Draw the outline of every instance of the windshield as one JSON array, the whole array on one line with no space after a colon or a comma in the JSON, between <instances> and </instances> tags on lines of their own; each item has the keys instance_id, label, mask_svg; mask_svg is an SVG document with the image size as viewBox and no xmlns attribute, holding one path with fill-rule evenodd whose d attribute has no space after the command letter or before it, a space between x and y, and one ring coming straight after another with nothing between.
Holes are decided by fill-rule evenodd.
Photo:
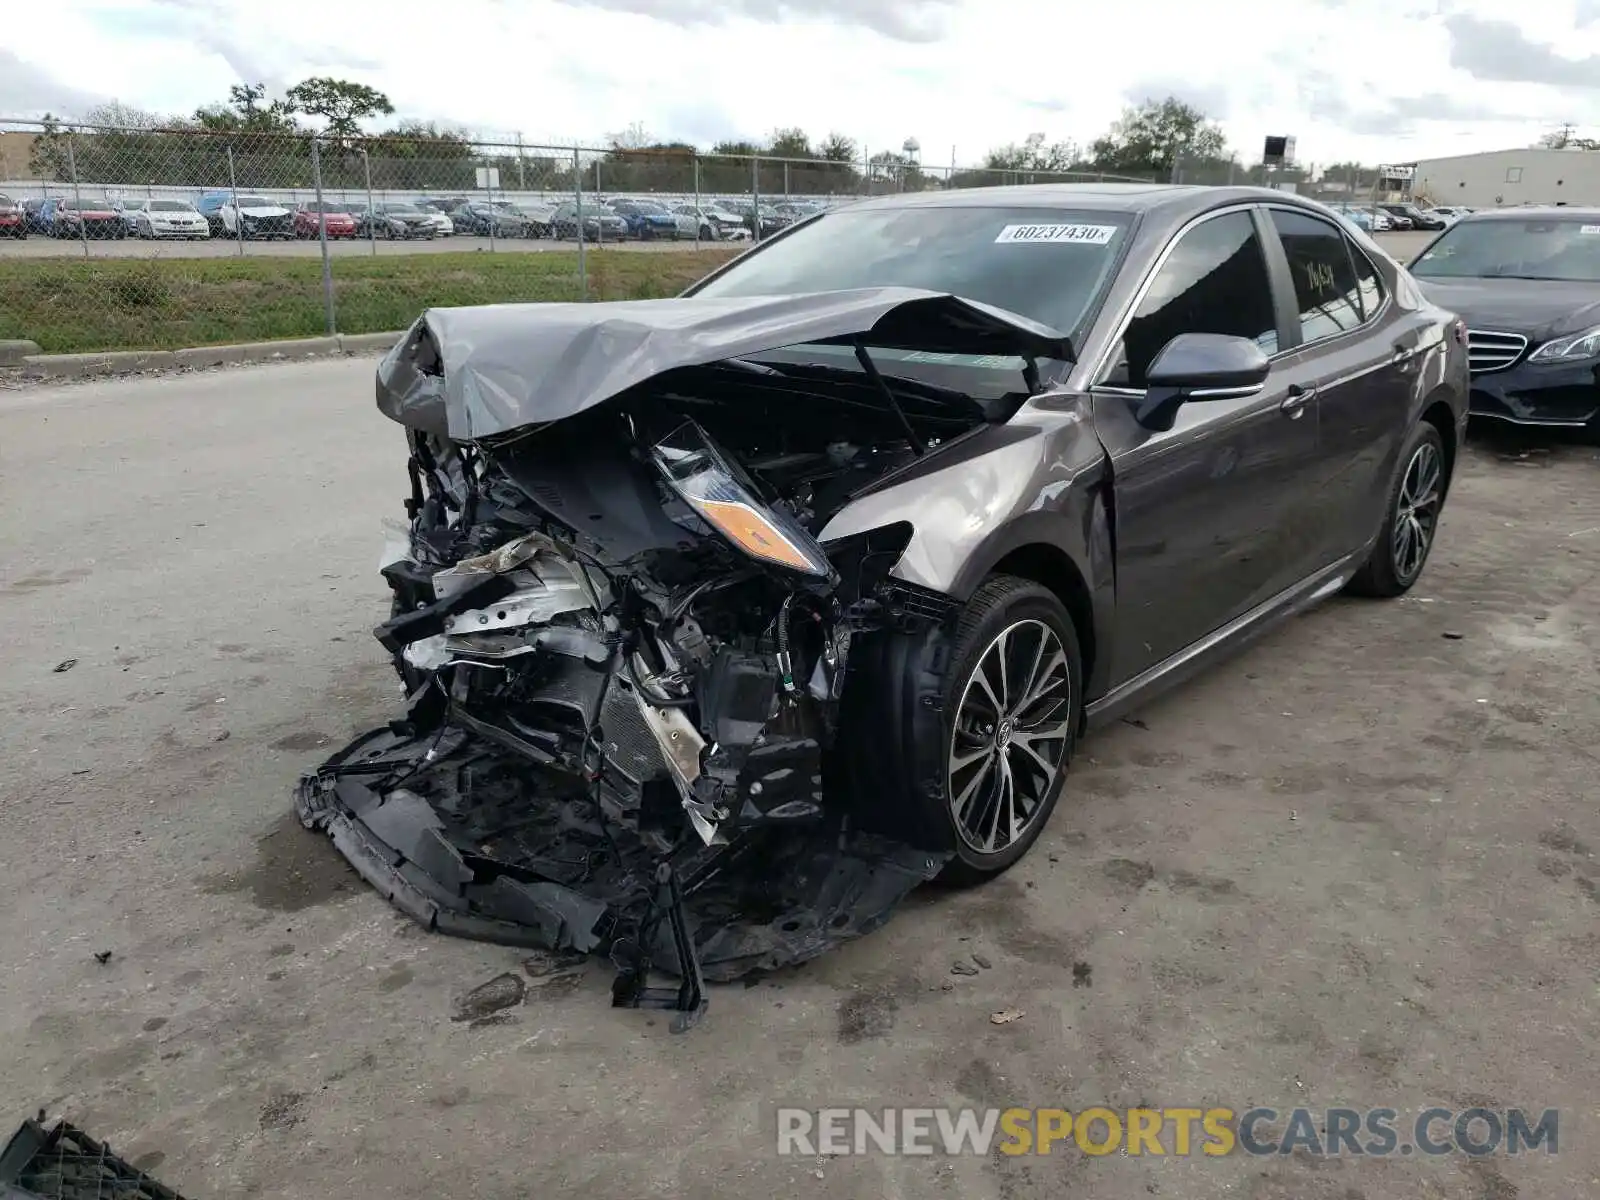
<instances>
[{"instance_id":1,"label":"windshield","mask_svg":"<svg viewBox=\"0 0 1600 1200\"><path fill-rule=\"evenodd\" d=\"M633 206L637 212L658 214L666 211L663 205L652 201L634 201Z\"/></svg>"},{"instance_id":2,"label":"windshield","mask_svg":"<svg viewBox=\"0 0 1600 1200\"><path fill-rule=\"evenodd\" d=\"M237 206L241 208L252 208L275 207L272 202L263 197L243 195L238 197Z\"/></svg>"},{"instance_id":3,"label":"windshield","mask_svg":"<svg viewBox=\"0 0 1600 1200\"><path fill-rule=\"evenodd\" d=\"M193 207L187 203L179 201L156 200L149 202L146 206L149 211L174 212L194 212Z\"/></svg>"},{"instance_id":4,"label":"windshield","mask_svg":"<svg viewBox=\"0 0 1600 1200\"><path fill-rule=\"evenodd\" d=\"M693 292L705 296L777 295L884 286L904 286L946 292L1015 312L1070 335L1082 324L1110 277L1131 220L1126 214L1026 208L920 206L894 209L853 209L824 215L736 261L730 269Z\"/></svg>"},{"instance_id":5,"label":"windshield","mask_svg":"<svg viewBox=\"0 0 1600 1200\"><path fill-rule=\"evenodd\" d=\"M383 206L383 211L391 215L404 216L419 216L424 215L420 210L408 205L393 204Z\"/></svg>"},{"instance_id":6,"label":"windshield","mask_svg":"<svg viewBox=\"0 0 1600 1200\"><path fill-rule=\"evenodd\" d=\"M1521 220L1515 219L1465 220L1452 225L1411 265L1411 272L1419 278L1516 278L1555 281L1600 282L1600 217Z\"/></svg>"}]
</instances>

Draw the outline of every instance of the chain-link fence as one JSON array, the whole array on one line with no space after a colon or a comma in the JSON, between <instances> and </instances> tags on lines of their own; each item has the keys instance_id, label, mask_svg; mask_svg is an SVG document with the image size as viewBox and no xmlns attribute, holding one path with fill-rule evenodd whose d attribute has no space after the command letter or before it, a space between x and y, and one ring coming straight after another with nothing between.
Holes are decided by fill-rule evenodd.
<instances>
[{"instance_id":1,"label":"chain-link fence","mask_svg":"<svg viewBox=\"0 0 1600 1200\"><path fill-rule=\"evenodd\" d=\"M163 348L404 328L424 307L532 300L625 299L675 294L719 262L819 209L866 196L949 188L1151 179L1092 171L935 167L895 153L862 151L848 160L706 153L689 148L608 149L473 140L434 131L378 138L343 138L286 127L241 128L69 126L0 120L0 339L30 339L51 352ZM1267 182L1260 170L1224 160L1178 161L1158 181L1209 184Z\"/></svg>"}]
</instances>

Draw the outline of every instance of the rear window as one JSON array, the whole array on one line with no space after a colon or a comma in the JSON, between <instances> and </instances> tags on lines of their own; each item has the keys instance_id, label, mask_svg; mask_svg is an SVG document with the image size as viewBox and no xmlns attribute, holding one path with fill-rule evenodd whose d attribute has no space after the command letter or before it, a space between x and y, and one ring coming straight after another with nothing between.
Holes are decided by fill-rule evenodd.
<instances>
[{"instance_id":1,"label":"rear window","mask_svg":"<svg viewBox=\"0 0 1600 1200\"><path fill-rule=\"evenodd\" d=\"M1070 335L1086 321L1111 276L1133 218L1126 213L1028 207L916 206L901 208L850 209L825 215L739 259L729 270L693 291L698 296L776 295L885 286L903 286L946 292L1015 312Z\"/></svg>"}]
</instances>

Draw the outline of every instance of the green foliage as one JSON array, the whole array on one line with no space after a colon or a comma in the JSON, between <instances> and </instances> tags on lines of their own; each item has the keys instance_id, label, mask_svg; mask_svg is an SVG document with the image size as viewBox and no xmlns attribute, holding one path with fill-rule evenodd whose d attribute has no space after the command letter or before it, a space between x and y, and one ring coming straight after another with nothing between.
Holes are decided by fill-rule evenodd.
<instances>
[{"instance_id":1,"label":"green foliage","mask_svg":"<svg viewBox=\"0 0 1600 1200\"><path fill-rule=\"evenodd\" d=\"M1165 180L1171 177L1178 162L1226 161L1226 141L1221 129L1193 107L1171 96L1161 101L1152 100L1125 110L1108 132L1090 145L1090 159L1093 169L1103 172Z\"/></svg>"},{"instance_id":2,"label":"green foliage","mask_svg":"<svg viewBox=\"0 0 1600 1200\"><path fill-rule=\"evenodd\" d=\"M319 258L266 256L210 259L0 259L0 339L28 337L49 353L162 349L324 334L326 327ZM338 257L333 264L339 330L347 334L405 328L425 307L509 302L581 299L576 251L485 253L470 252ZM589 300L673 296L739 251L733 247L657 254L589 248L587 258Z\"/></svg>"},{"instance_id":3,"label":"green foliage","mask_svg":"<svg viewBox=\"0 0 1600 1200\"><path fill-rule=\"evenodd\" d=\"M288 89L286 97L287 110L323 118L327 135L338 145L360 133L360 121L376 115L391 115L395 109L386 94L364 84L327 77L311 77Z\"/></svg>"}]
</instances>

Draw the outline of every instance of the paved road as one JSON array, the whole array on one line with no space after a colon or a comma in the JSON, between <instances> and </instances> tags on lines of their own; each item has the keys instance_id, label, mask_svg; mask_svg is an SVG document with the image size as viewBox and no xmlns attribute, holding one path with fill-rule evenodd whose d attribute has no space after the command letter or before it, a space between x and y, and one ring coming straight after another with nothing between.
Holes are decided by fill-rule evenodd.
<instances>
[{"instance_id":1,"label":"paved road","mask_svg":"<svg viewBox=\"0 0 1600 1200\"><path fill-rule=\"evenodd\" d=\"M228 257L240 254L241 244L221 238L204 242L146 241L133 239L118 241L92 241L87 244L88 258L137 258ZM378 242L337 240L329 246L332 255L372 255L399 255L492 249L488 238L454 237L424 241ZM34 236L20 242L0 239L0 263L9 258L65 257L83 259L86 247L79 242ZM318 256L321 248L317 242L244 242L243 253L248 256ZM497 239L492 248L497 252L539 252L576 249L577 242L540 239ZM1378 242L1397 258L1406 262L1430 238L1429 234L1403 233L1378 235ZM694 241L651 241L622 242L622 248L643 251L667 251L696 248Z\"/></svg>"},{"instance_id":2,"label":"paved road","mask_svg":"<svg viewBox=\"0 0 1600 1200\"><path fill-rule=\"evenodd\" d=\"M451 998L519 963L512 951L425 935L397 915L289 816L292 781L334 743L392 713L396 687L369 630L385 611L376 565L381 527L405 495L401 434L372 410L370 361L340 361L0 393L0 718L4 718L0 858L8 905L0 930L0 1087L13 1118L40 1105L68 1115L192 1196L330 1197L594 1195L1336 1200L1593 1197L1600 1150L1585 1134L1600 1086L1594 989L1600 966L1596 727L1600 727L1600 464L1592 447L1469 451L1428 573L1407 601L1331 603L1083 747L1065 799L1033 856L991 887L918 897L883 930L831 956L748 989L719 989L701 1030L671 1037L663 1021L607 1008L608 972L595 964L572 994L534 994L505 1023L472 1029L448 1020ZM770 1150L773 1103L1111 1104L1566 1105L1560 1156L1332 1161L1124 1157L777 1159ZM992 965L969 978L950 969L976 952Z\"/></svg>"}]
</instances>

